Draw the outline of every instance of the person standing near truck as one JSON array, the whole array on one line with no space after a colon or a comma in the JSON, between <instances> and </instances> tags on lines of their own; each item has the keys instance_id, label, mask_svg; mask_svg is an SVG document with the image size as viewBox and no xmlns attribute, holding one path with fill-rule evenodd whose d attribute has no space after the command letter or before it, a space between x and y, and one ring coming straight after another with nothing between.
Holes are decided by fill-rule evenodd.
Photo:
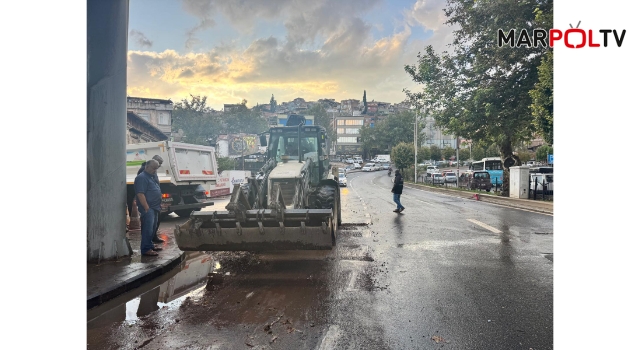
<instances>
[{"instance_id":1,"label":"person standing near truck","mask_svg":"<svg viewBox=\"0 0 640 350\"><path fill-rule=\"evenodd\" d=\"M138 209L140 213L141 229L141 254L147 256L158 256L157 250L161 250L163 248L156 248L152 241L152 237L158 226L158 216L161 209L161 198L162 194L159 184L155 179L157 170L160 166L158 161L153 159L146 162L145 170L136 177L134 182L134 186L137 199Z\"/></svg>"},{"instance_id":2,"label":"person standing near truck","mask_svg":"<svg viewBox=\"0 0 640 350\"><path fill-rule=\"evenodd\" d=\"M393 199L397 206L397 207L393 212L399 213L403 211L404 211L405 207L400 203L400 197L402 193L403 187L403 178L400 172L400 170L396 170L395 172L394 185L391 191L393 193L394 193Z\"/></svg>"},{"instance_id":3,"label":"person standing near truck","mask_svg":"<svg viewBox=\"0 0 640 350\"><path fill-rule=\"evenodd\" d=\"M158 218L158 224L156 225L156 229L152 237L152 242L155 243L164 243L165 241L159 237L158 238L157 232L159 225L159 216ZM155 155L151 158L159 163L159 166L161 166L163 162L163 158L159 155ZM143 162L141 166L137 173L137 175L141 174L145 169L147 162ZM155 174L154 172L154 177L155 181L159 184L159 179L156 172Z\"/></svg>"}]
</instances>

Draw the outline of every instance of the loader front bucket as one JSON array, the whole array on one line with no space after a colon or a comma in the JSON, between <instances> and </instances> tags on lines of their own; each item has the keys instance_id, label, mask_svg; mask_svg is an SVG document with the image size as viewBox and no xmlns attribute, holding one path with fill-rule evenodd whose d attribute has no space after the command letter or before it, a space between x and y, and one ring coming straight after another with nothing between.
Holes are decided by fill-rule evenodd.
<instances>
[{"instance_id":1,"label":"loader front bucket","mask_svg":"<svg viewBox=\"0 0 640 350\"><path fill-rule=\"evenodd\" d=\"M198 212L193 212L189 220L182 225L176 225L175 236L178 247L184 251L263 251L286 250L332 250L332 231L333 213L331 209L287 209L280 211L268 209L261 210Z\"/></svg>"}]
</instances>

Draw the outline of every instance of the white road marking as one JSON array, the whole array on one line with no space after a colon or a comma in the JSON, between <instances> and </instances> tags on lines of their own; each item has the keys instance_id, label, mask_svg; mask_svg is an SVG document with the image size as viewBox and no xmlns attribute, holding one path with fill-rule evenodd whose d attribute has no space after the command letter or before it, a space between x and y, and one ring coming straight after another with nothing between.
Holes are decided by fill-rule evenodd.
<instances>
[{"instance_id":1,"label":"white road marking","mask_svg":"<svg viewBox=\"0 0 640 350\"><path fill-rule=\"evenodd\" d=\"M490 231L494 233L501 233L503 232L491 226L474 219L466 219L469 221Z\"/></svg>"},{"instance_id":2,"label":"white road marking","mask_svg":"<svg viewBox=\"0 0 640 350\"><path fill-rule=\"evenodd\" d=\"M335 349L338 340L341 332L337 325L331 325L325 335L317 350L331 350Z\"/></svg>"}]
</instances>

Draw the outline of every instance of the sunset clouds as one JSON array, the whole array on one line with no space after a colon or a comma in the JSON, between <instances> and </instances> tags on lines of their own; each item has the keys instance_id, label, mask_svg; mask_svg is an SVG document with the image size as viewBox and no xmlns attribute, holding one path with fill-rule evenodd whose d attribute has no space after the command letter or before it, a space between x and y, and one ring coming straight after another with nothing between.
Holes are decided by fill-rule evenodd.
<instances>
[{"instance_id":1,"label":"sunset clouds","mask_svg":"<svg viewBox=\"0 0 640 350\"><path fill-rule=\"evenodd\" d=\"M225 103L237 103L246 98L250 106L260 103L267 103L272 93L280 103L300 96L308 100L323 98L347 99L352 98L360 99L365 88L369 100L399 102L405 99L401 89L414 87L403 68L405 64L415 64L417 53L431 43L439 51L450 37L451 29L438 22L444 22L444 14L439 15L438 8L444 8L445 0L421 1L396 8L394 3L385 3L381 0L338 1L334 0L319 1L315 0L243 1L239 7L235 1L217 1L200 0L182 2L182 10L194 18L191 27L170 29L184 31L182 46L160 52L150 50L156 38L137 30L135 20L130 20L130 47L128 63L128 93L132 96L167 98L177 101L191 94L208 96L211 106L218 109ZM231 23L238 36L233 40L219 40L213 35L222 22ZM387 11L394 8L387 21L379 21L380 11ZM190 50L198 45L200 51ZM381 29L386 30L385 35L381 35Z\"/></svg>"}]
</instances>

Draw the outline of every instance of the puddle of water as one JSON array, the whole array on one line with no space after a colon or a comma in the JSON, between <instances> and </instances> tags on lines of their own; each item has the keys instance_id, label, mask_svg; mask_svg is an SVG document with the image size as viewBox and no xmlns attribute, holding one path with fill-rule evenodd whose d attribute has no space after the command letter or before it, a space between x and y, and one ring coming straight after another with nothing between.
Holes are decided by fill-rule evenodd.
<instances>
[{"instance_id":1,"label":"puddle of water","mask_svg":"<svg viewBox=\"0 0 640 350\"><path fill-rule=\"evenodd\" d=\"M203 292L210 273L218 272L221 268L220 262L212 260L210 255L202 253L197 253L187 257L183 263L172 271L166 273L165 275L172 276L168 280L160 278L150 282L122 296L90 310L91 314L87 323L88 330L117 322L136 323L140 318L164 307L172 308L178 308L187 297L194 297Z\"/></svg>"}]
</instances>

